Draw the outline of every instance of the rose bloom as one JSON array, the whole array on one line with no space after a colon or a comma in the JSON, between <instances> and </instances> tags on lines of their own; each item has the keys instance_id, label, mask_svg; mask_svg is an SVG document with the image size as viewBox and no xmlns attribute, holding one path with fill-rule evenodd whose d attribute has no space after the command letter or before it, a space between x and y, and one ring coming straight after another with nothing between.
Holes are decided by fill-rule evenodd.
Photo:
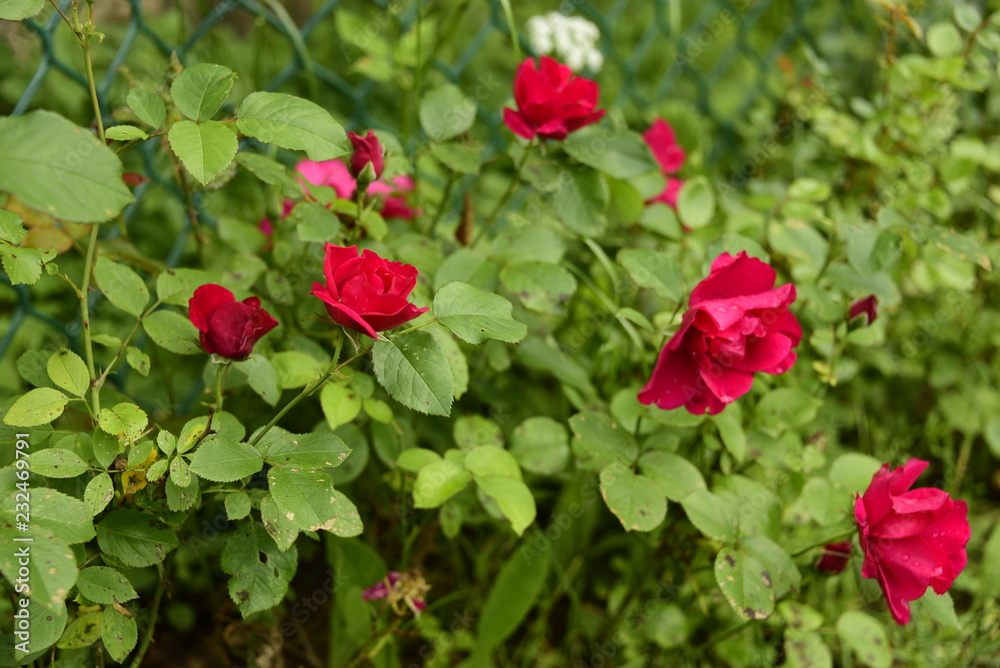
<instances>
[{"instance_id":1,"label":"rose bloom","mask_svg":"<svg viewBox=\"0 0 1000 668\"><path fill-rule=\"evenodd\" d=\"M256 342L279 324L266 310L261 308L260 298L250 297L238 303L231 291L216 284L207 284L197 288L189 302L189 318L199 331L201 344L207 353L234 360L242 360L248 358Z\"/></svg>"},{"instance_id":2,"label":"rose bloom","mask_svg":"<svg viewBox=\"0 0 1000 668\"><path fill-rule=\"evenodd\" d=\"M365 249L359 258L357 246L341 247L327 243L324 267L326 284L315 282L312 294L323 301L330 317L341 326L361 332L373 338L377 338L377 332L390 330L423 314L428 308L418 308L407 300L416 283L418 272L412 265L385 260L373 251Z\"/></svg>"},{"instance_id":3,"label":"rose bloom","mask_svg":"<svg viewBox=\"0 0 1000 668\"><path fill-rule=\"evenodd\" d=\"M373 131L369 130L366 136L362 136L352 132L346 134L352 145L353 149L349 164L351 175L356 178L361 174L367 164L371 163L376 179L381 177L384 167L384 149Z\"/></svg>"},{"instance_id":4,"label":"rose bloom","mask_svg":"<svg viewBox=\"0 0 1000 668\"><path fill-rule=\"evenodd\" d=\"M662 119L657 119L643 135L643 137L661 168L661 172L666 176L666 184L662 193L647 201L647 204L658 202L665 203L676 211L678 198L685 181L669 176L678 172L684 164L686 157L684 150L677 142L675 134L671 126Z\"/></svg>"},{"instance_id":5,"label":"rose bloom","mask_svg":"<svg viewBox=\"0 0 1000 668\"><path fill-rule=\"evenodd\" d=\"M712 262L710 275L699 283L693 291L681 327L661 350L651 378L638 396L640 403L671 409L683 406L693 414L715 414L750 390L755 372L782 374L794 364L796 357L794 350L802 336L800 325L788 308L796 297L795 286L788 284L775 288L776 272L764 262L740 252L736 257L723 253Z\"/></svg>"},{"instance_id":6,"label":"rose bloom","mask_svg":"<svg viewBox=\"0 0 1000 668\"><path fill-rule=\"evenodd\" d=\"M823 554L819 560L816 566L819 571L830 574L839 574L845 570L851 554L851 545L850 541L843 541L825 545Z\"/></svg>"},{"instance_id":7,"label":"rose bloom","mask_svg":"<svg viewBox=\"0 0 1000 668\"><path fill-rule=\"evenodd\" d=\"M563 140L570 133L582 127L598 122L605 115L606 110L595 110L599 96L599 87L591 80L573 75L572 70L549 57L541 56L540 67L536 69L534 61L530 58L524 61L518 68L514 82L514 96L518 110L504 108L504 122L512 132L526 139L532 139L537 135L545 139Z\"/></svg>"},{"instance_id":8,"label":"rose bloom","mask_svg":"<svg viewBox=\"0 0 1000 668\"><path fill-rule=\"evenodd\" d=\"M945 593L965 567L967 560L965 548L970 536L966 502L952 500L949 494L936 488L909 489L929 464L911 457L905 465L894 470L886 462L875 474L867 490L855 501L855 514L864 558L862 577L876 578L887 600L893 619L902 626L910 621L910 602L922 598L930 585L938 595Z\"/></svg>"}]
</instances>

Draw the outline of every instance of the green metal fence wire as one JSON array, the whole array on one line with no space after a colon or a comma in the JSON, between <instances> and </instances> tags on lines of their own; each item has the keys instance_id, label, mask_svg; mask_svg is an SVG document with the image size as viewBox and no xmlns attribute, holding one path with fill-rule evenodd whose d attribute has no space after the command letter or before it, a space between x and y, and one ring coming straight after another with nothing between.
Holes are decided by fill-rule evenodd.
<instances>
[{"instance_id":1,"label":"green metal fence wire","mask_svg":"<svg viewBox=\"0 0 1000 668\"><path fill-rule=\"evenodd\" d=\"M705 154L708 165L737 146L736 122L762 99L778 100L770 84L779 57L797 45L818 50L807 23L811 12L822 10L828 21L830 4L808 0L564 0L559 4L543 0L520 0L512 4L520 26L530 15L554 10L584 17L599 26L605 63L599 75L603 90L614 89L613 99L602 101L607 107L644 112L669 99L682 99L713 125L713 147ZM233 13L247 13L261 26L286 42L292 57L262 88L334 97L348 128L391 127L369 104L379 91L379 81L350 74L346 63L321 62L310 52L310 42L318 38L321 25L327 30L338 10L389 16L398 35L411 28L418 19L417 0L323 0L298 27L277 0L224 0L211 6L179 44L171 41L157 27L157 17L146 13L141 0L128 0L129 17L115 45L109 37L99 48L115 51L96 88L106 124L111 121L109 99L112 88L121 75L120 69L144 40L163 56L174 55L183 64L196 58L198 49ZM434 6L464 12L456 25L467 41L448 62L443 61L435 44L430 67L436 74L459 85L497 35L509 44L510 28L499 0L452 0ZM39 43L40 57L31 78L10 113L16 115L44 104L43 83L55 71L86 93L87 81L76 65L57 53L56 31L68 30L54 10L47 19L23 21ZM17 304L0 341L0 361L9 350L27 320L42 322L75 345L80 322L62 323L34 305L25 286L14 286ZM142 148L146 175L150 180L135 191L138 203L150 188L164 188L185 207L181 189L154 170L155 146ZM510 139L504 135L500 108L479 107L479 120L496 149ZM737 87L741 93L739 103L722 110L714 98L719 87ZM178 264L191 229L185 227L165 260L170 267ZM523 53L534 53L524 32L517 35ZM137 203L125 211L126 225L136 216ZM850 1L833 10L844 15L854 10ZM715 43L721 30L730 32L722 45ZM63 10L68 12L71 0L59 0ZM117 234L113 226L108 226L108 235ZM480 18L470 25L471 14ZM712 59L701 55L712 50Z\"/></svg>"}]
</instances>

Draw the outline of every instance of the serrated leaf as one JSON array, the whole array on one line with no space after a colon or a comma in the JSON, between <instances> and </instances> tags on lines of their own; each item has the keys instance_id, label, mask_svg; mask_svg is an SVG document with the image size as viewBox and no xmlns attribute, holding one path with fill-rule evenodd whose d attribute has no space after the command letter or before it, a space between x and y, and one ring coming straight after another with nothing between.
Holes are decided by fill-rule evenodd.
<instances>
[{"instance_id":1,"label":"serrated leaf","mask_svg":"<svg viewBox=\"0 0 1000 668\"><path fill-rule=\"evenodd\" d=\"M768 618L774 612L775 598L770 578L764 567L757 559L740 553L729 547L724 547L716 556L714 572L716 580L726 599L739 616L745 619L759 620Z\"/></svg>"},{"instance_id":2,"label":"serrated leaf","mask_svg":"<svg viewBox=\"0 0 1000 668\"><path fill-rule=\"evenodd\" d=\"M267 461L276 466L310 468L316 469L340 466L352 452L341 437L332 433L309 433L311 434L295 435L275 441L268 449L266 455Z\"/></svg>"},{"instance_id":3,"label":"serrated leaf","mask_svg":"<svg viewBox=\"0 0 1000 668\"><path fill-rule=\"evenodd\" d=\"M173 124L168 134L168 138L171 149L191 175L203 185L207 184L231 163L238 149L238 141L235 134L225 124L215 121L205 121L198 123L191 121L180 121Z\"/></svg>"},{"instance_id":4,"label":"serrated leaf","mask_svg":"<svg viewBox=\"0 0 1000 668\"><path fill-rule=\"evenodd\" d=\"M209 63L201 63L186 68L177 75L171 86L171 96L178 109L187 117L199 121L204 121L212 118L228 97L236 77L235 73L227 67Z\"/></svg>"},{"instance_id":5,"label":"serrated leaf","mask_svg":"<svg viewBox=\"0 0 1000 668\"><path fill-rule=\"evenodd\" d=\"M49 357L47 364L47 374L54 384L76 396L81 397L85 396L90 388L90 377L86 364L76 353L64 348L60 348Z\"/></svg>"},{"instance_id":6,"label":"serrated leaf","mask_svg":"<svg viewBox=\"0 0 1000 668\"><path fill-rule=\"evenodd\" d=\"M285 469L274 467L268 471L269 488L277 506L284 513L285 517L301 529L314 531L323 529L339 535L353 535L354 528L360 525L360 520L356 507L345 497L334 490L333 482L329 475L321 471L306 469Z\"/></svg>"},{"instance_id":7,"label":"serrated leaf","mask_svg":"<svg viewBox=\"0 0 1000 668\"><path fill-rule=\"evenodd\" d=\"M572 443L572 448L580 467L590 470L599 470L616 462L631 467L639 450L632 435L606 413L595 411L585 411L570 418L569 425L575 436Z\"/></svg>"},{"instance_id":8,"label":"serrated leaf","mask_svg":"<svg viewBox=\"0 0 1000 668\"><path fill-rule=\"evenodd\" d=\"M270 535L278 549L283 552L288 550L294 543L299 533L299 529L278 507L271 494L267 494L263 499L260 506L261 519L266 531Z\"/></svg>"},{"instance_id":9,"label":"serrated leaf","mask_svg":"<svg viewBox=\"0 0 1000 668\"><path fill-rule=\"evenodd\" d=\"M340 426L350 422L360 413L362 406L362 398L357 390L345 383L339 383L333 382L324 386L320 394L320 405L331 429L335 429Z\"/></svg>"},{"instance_id":10,"label":"serrated leaf","mask_svg":"<svg viewBox=\"0 0 1000 668\"><path fill-rule=\"evenodd\" d=\"M4 416L4 424L22 427L31 427L50 423L61 415L69 399L60 391L50 388L36 388L19 397Z\"/></svg>"},{"instance_id":11,"label":"serrated leaf","mask_svg":"<svg viewBox=\"0 0 1000 668\"><path fill-rule=\"evenodd\" d=\"M434 297L433 310L439 321L464 341L473 344L480 344L492 339L515 343L522 340L527 335L527 326L511 318L513 307L509 301L498 295L482 291L466 283L454 281L441 288Z\"/></svg>"},{"instance_id":12,"label":"serrated leaf","mask_svg":"<svg viewBox=\"0 0 1000 668\"><path fill-rule=\"evenodd\" d=\"M132 269L122 264L116 263L104 257L99 257L94 267L93 273L98 286L102 293L112 304L125 312L137 317L142 315L150 297L149 291L141 277Z\"/></svg>"},{"instance_id":13,"label":"serrated leaf","mask_svg":"<svg viewBox=\"0 0 1000 668\"><path fill-rule=\"evenodd\" d=\"M242 522L228 538L221 556L221 568L232 576L228 587L231 598L239 608L244 617L278 605L287 591L289 583L296 572L298 552L292 547L286 551L279 550L268 537L262 525L256 522Z\"/></svg>"},{"instance_id":14,"label":"serrated leaf","mask_svg":"<svg viewBox=\"0 0 1000 668\"><path fill-rule=\"evenodd\" d=\"M415 508L433 508L439 506L466 487L472 479L472 474L456 463L447 459L442 459L421 467L413 486L413 496Z\"/></svg>"},{"instance_id":15,"label":"serrated leaf","mask_svg":"<svg viewBox=\"0 0 1000 668\"><path fill-rule=\"evenodd\" d=\"M859 611L845 611L839 617L836 624L837 633L843 643L851 648L860 663L871 668L889 668L893 663L892 651L885 631L882 625L876 618Z\"/></svg>"},{"instance_id":16,"label":"serrated leaf","mask_svg":"<svg viewBox=\"0 0 1000 668\"><path fill-rule=\"evenodd\" d=\"M577 285L576 280L569 271L558 265L545 262L523 262L508 265L501 271L500 278L504 287L519 298L526 308L539 312L557 314L562 312L564 306L576 291Z\"/></svg>"},{"instance_id":17,"label":"serrated leaf","mask_svg":"<svg viewBox=\"0 0 1000 668\"><path fill-rule=\"evenodd\" d=\"M122 165L116 154L88 131L49 111L33 111L20 116L0 118L0 190L11 193L29 206L68 222L102 222L117 216L134 198L122 180Z\"/></svg>"},{"instance_id":18,"label":"serrated leaf","mask_svg":"<svg viewBox=\"0 0 1000 668\"><path fill-rule=\"evenodd\" d=\"M704 489L696 489L680 501L689 519L696 528L708 537L721 542L731 542L737 539L737 518L735 510L730 504L718 496Z\"/></svg>"},{"instance_id":19,"label":"serrated leaf","mask_svg":"<svg viewBox=\"0 0 1000 668\"><path fill-rule=\"evenodd\" d=\"M81 570L78 577L77 584L82 594L94 602L104 605L121 604L139 597L129 580L115 569L104 566L91 566Z\"/></svg>"},{"instance_id":20,"label":"serrated leaf","mask_svg":"<svg viewBox=\"0 0 1000 668\"><path fill-rule=\"evenodd\" d=\"M595 126L588 126L570 134L563 143L565 150L576 160L617 179L628 180L643 174L660 170L643 138L639 134L629 130Z\"/></svg>"},{"instance_id":21,"label":"serrated leaf","mask_svg":"<svg viewBox=\"0 0 1000 668\"><path fill-rule=\"evenodd\" d=\"M237 126L242 133L263 142L292 150L304 150L311 160L318 161L333 159L347 154L349 150L346 135L341 125L322 107L304 99L280 93L264 92L255 92L245 98L239 108Z\"/></svg>"},{"instance_id":22,"label":"serrated leaf","mask_svg":"<svg viewBox=\"0 0 1000 668\"><path fill-rule=\"evenodd\" d=\"M618 463L612 463L601 470L599 478L601 494L606 504L619 520L626 531L651 531L663 522L667 510L667 503L662 491L651 479L643 475L633 473L629 468Z\"/></svg>"},{"instance_id":23,"label":"serrated leaf","mask_svg":"<svg viewBox=\"0 0 1000 668\"><path fill-rule=\"evenodd\" d=\"M423 413L446 416L450 414L455 385L450 366L443 350L431 334L417 329L389 340L380 340L375 343L373 351L373 362L376 375L380 383L393 398L405 406Z\"/></svg>"},{"instance_id":24,"label":"serrated leaf","mask_svg":"<svg viewBox=\"0 0 1000 668\"><path fill-rule=\"evenodd\" d=\"M239 491L225 495L224 506L226 510L227 516L230 521L236 521L245 518L250 514L252 506L250 496L244 492Z\"/></svg>"},{"instance_id":25,"label":"serrated leaf","mask_svg":"<svg viewBox=\"0 0 1000 668\"><path fill-rule=\"evenodd\" d=\"M618 262L624 267L634 282L641 287L653 289L659 296L679 302L682 298L682 282L679 262L674 258L666 254L647 249L628 249L621 250L617 257Z\"/></svg>"},{"instance_id":26,"label":"serrated leaf","mask_svg":"<svg viewBox=\"0 0 1000 668\"><path fill-rule=\"evenodd\" d=\"M141 89L130 89L126 99L128 105L135 113L139 120L155 129L159 129L165 121L166 110L163 102L159 95L152 91Z\"/></svg>"},{"instance_id":27,"label":"serrated leaf","mask_svg":"<svg viewBox=\"0 0 1000 668\"><path fill-rule=\"evenodd\" d=\"M697 489L706 489L705 481L699 470L687 460L678 455L661 451L652 451L644 453L638 460L640 470L652 480L670 501L680 502Z\"/></svg>"},{"instance_id":28,"label":"serrated leaf","mask_svg":"<svg viewBox=\"0 0 1000 668\"><path fill-rule=\"evenodd\" d=\"M158 310L143 319L143 327L152 340L161 347L171 352L183 355L190 355L204 352L200 344L198 331L188 319L175 311L165 310Z\"/></svg>"},{"instance_id":29,"label":"serrated leaf","mask_svg":"<svg viewBox=\"0 0 1000 668\"><path fill-rule=\"evenodd\" d=\"M0 244L0 261L12 284L34 285L41 276L43 266L56 258L56 251L52 249L42 250L10 246Z\"/></svg>"},{"instance_id":30,"label":"serrated leaf","mask_svg":"<svg viewBox=\"0 0 1000 668\"><path fill-rule=\"evenodd\" d=\"M84 495L84 503L92 518L104 510L114 495L113 485L109 474L105 473L100 473L92 479L87 485Z\"/></svg>"},{"instance_id":31,"label":"serrated leaf","mask_svg":"<svg viewBox=\"0 0 1000 668\"><path fill-rule=\"evenodd\" d=\"M30 598L48 610L65 609L65 600L76 581L78 573L78 566L72 550L65 541L38 527L33 527L27 532L20 531L12 527L0 526L0 541L7 546L20 545L14 539L31 538L30 547L31 557L29 567ZM14 549L0 550L0 569L13 589L21 565Z\"/></svg>"},{"instance_id":32,"label":"serrated leaf","mask_svg":"<svg viewBox=\"0 0 1000 668\"><path fill-rule=\"evenodd\" d=\"M201 442L191 459L190 470L200 477L216 482L232 482L251 475L261 470L264 464L263 458L257 450L248 444L225 438L218 434L211 434Z\"/></svg>"},{"instance_id":33,"label":"serrated leaf","mask_svg":"<svg viewBox=\"0 0 1000 668\"><path fill-rule=\"evenodd\" d=\"M6 0L0 8L0 20L15 21L20 21L37 15L46 5L45 0Z\"/></svg>"},{"instance_id":34,"label":"serrated leaf","mask_svg":"<svg viewBox=\"0 0 1000 668\"><path fill-rule=\"evenodd\" d=\"M101 626L101 637L104 647L115 661L121 663L136 646L138 637L138 632L135 619L120 613L113 607L106 607L103 612Z\"/></svg>"},{"instance_id":35,"label":"serrated leaf","mask_svg":"<svg viewBox=\"0 0 1000 668\"><path fill-rule=\"evenodd\" d=\"M180 544L173 530L160 522L152 514L126 509L112 511L96 525L98 544L100 548L129 566L142 567L162 562L168 553Z\"/></svg>"},{"instance_id":36,"label":"serrated leaf","mask_svg":"<svg viewBox=\"0 0 1000 668\"><path fill-rule=\"evenodd\" d=\"M248 359L234 363L233 367L246 376L249 385L265 402L272 406L276 405L281 395L281 389L277 372L269 360L260 355L254 355Z\"/></svg>"}]
</instances>

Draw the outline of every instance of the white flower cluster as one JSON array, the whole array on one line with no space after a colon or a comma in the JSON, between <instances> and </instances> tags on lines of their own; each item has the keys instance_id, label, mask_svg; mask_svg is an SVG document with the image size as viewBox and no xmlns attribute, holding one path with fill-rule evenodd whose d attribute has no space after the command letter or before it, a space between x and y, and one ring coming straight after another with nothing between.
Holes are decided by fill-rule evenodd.
<instances>
[{"instance_id":1,"label":"white flower cluster","mask_svg":"<svg viewBox=\"0 0 1000 668\"><path fill-rule=\"evenodd\" d=\"M595 72L600 71L604 58L596 44L600 37L600 31L596 25L581 17L569 17L557 12L531 17L526 23L530 41L535 51L542 54L554 54L574 71L581 71L586 67Z\"/></svg>"}]
</instances>

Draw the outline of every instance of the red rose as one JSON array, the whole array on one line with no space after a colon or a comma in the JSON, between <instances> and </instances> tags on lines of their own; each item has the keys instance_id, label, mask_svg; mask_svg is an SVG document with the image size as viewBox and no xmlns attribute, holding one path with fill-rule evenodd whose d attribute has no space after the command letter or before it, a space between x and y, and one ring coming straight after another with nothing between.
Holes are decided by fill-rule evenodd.
<instances>
[{"instance_id":1,"label":"red rose","mask_svg":"<svg viewBox=\"0 0 1000 668\"><path fill-rule=\"evenodd\" d=\"M375 175L374 181L380 177L384 168L384 150L374 132L369 130L367 135L363 137L353 132L346 133L353 146L353 152L350 158L350 174L356 178L361 174L367 164L371 162Z\"/></svg>"},{"instance_id":2,"label":"red rose","mask_svg":"<svg viewBox=\"0 0 1000 668\"><path fill-rule=\"evenodd\" d=\"M238 303L231 291L217 284L207 284L197 288L189 302L189 318L200 332L201 346L208 353L235 360L242 360L248 358L256 342L279 324L266 310L260 308L260 298L250 297Z\"/></svg>"},{"instance_id":3,"label":"red rose","mask_svg":"<svg viewBox=\"0 0 1000 668\"><path fill-rule=\"evenodd\" d=\"M735 257L723 252L712 264L710 275L694 289L680 329L661 350L651 378L638 396L641 403L667 409L685 406L692 414L716 414L750 389L755 371L781 375L796 361L795 349L802 336L800 325L788 307L796 298L795 286L789 284L774 288L776 273L765 263L741 252Z\"/></svg>"},{"instance_id":4,"label":"red rose","mask_svg":"<svg viewBox=\"0 0 1000 668\"><path fill-rule=\"evenodd\" d=\"M329 315L339 325L377 338L377 332L392 329L419 316L429 309L419 309L407 300L416 283L418 272L413 266L398 262L387 261L371 250L364 250L359 258L357 246L341 247L327 243L324 267L327 284L314 283L312 294L324 302Z\"/></svg>"},{"instance_id":5,"label":"red rose","mask_svg":"<svg viewBox=\"0 0 1000 668\"><path fill-rule=\"evenodd\" d=\"M572 74L571 69L546 56L542 56L540 68L536 69L534 61L529 58L518 67L514 83L514 95L518 110L504 108L504 122L512 132L526 139L531 139L538 135L547 139L563 140L571 132L600 120L606 114L605 110L595 111L599 95L599 88L595 82Z\"/></svg>"},{"instance_id":6,"label":"red rose","mask_svg":"<svg viewBox=\"0 0 1000 668\"><path fill-rule=\"evenodd\" d=\"M947 591L966 565L967 559L965 548L970 536L966 502L952 500L947 492L933 488L909 489L929 464L925 461L911 458L901 467L891 470L889 464L885 464L877 471L864 495L857 498L855 504L855 518L858 524L861 546L865 556L862 572L864 578L876 578L887 600L892 616L898 624L905 625L910 619L909 601L920 599L930 585L939 596Z\"/></svg>"},{"instance_id":7,"label":"red rose","mask_svg":"<svg viewBox=\"0 0 1000 668\"><path fill-rule=\"evenodd\" d=\"M816 566L819 571L830 574L839 574L845 570L851 554L851 545L850 541L843 541L825 545L823 554L819 560Z\"/></svg>"},{"instance_id":8,"label":"red rose","mask_svg":"<svg viewBox=\"0 0 1000 668\"><path fill-rule=\"evenodd\" d=\"M851 304L849 311L849 319L853 319L861 315L867 316L867 324L870 325L877 317L877 297L874 295L869 295L868 297L858 300Z\"/></svg>"}]
</instances>

